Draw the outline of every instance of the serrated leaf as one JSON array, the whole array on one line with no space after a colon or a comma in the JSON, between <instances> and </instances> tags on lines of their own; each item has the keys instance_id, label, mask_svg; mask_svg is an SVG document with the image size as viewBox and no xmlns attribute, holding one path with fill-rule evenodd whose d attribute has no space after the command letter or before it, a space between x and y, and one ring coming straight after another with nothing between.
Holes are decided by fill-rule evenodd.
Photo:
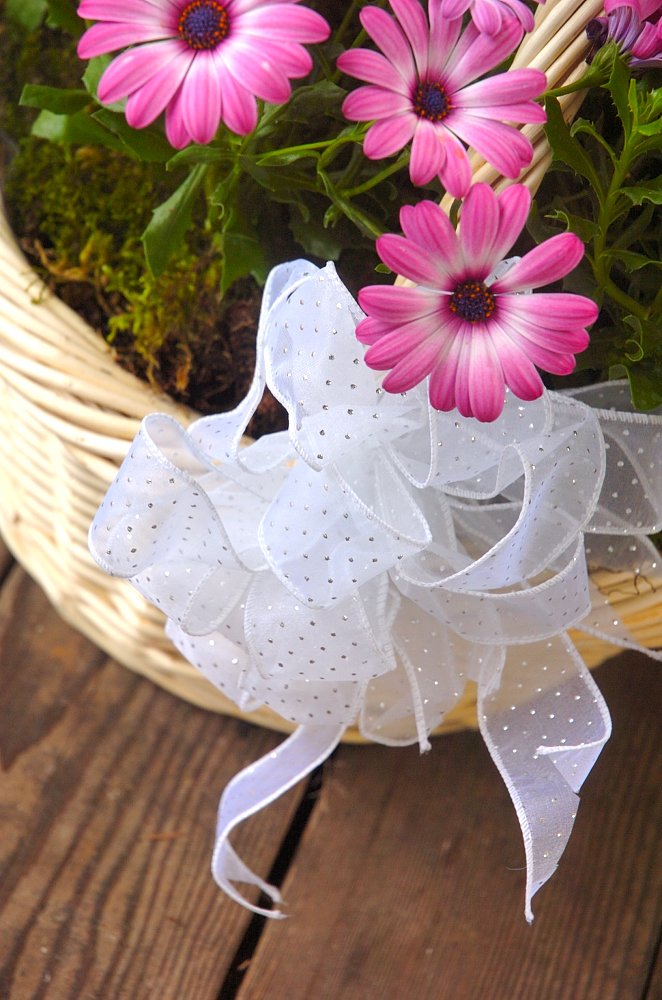
<instances>
[{"instance_id":1,"label":"serrated leaf","mask_svg":"<svg viewBox=\"0 0 662 1000\"><path fill-rule=\"evenodd\" d=\"M620 54L616 54L612 64L610 76L606 86L610 94L622 123L626 140L631 134L633 123L633 113L629 98L629 85L631 74L628 65Z\"/></svg>"},{"instance_id":2,"label":"serrated leaf","mask_svg":"<svg viewBox=\"0 0 662 1000\"><path fill-rule=\"evenodd\" d=\"M164 271L173 252L180 247L191 221L193 209L207 169L203 164L195 167L184 181L168 199L154 210L150 222L141 237L149 269L154 276L158 276Z\"/></svg>"},{"instance_id":3,"label":"serrated leaf","mask_svg":"<svg viewBox=\"0 0 662 1000\"><path fill-rule=\"evenodd\" d=\"M59 115L72 114L82 110L90 101L89 95L85 90L77 89L66 89L40 85L26 84L23 89L19 101L19 105L47 110Z\"/></svg>"},{"instance_id":4,"label":"serrated leaf","mask_svg":"<svg viewBox=\"0 0 662 1000\"><path fill-rule=\"evenodd\" d=\"M591 161L581 146L573 138L570 130L564 118L557 98L546 97L545 102L545 107L547 114L547 122L544 129L553 151L554 158L560 160L586 179L596 191L601 191L601 184Z\"/></svg>"},{"instance_id":5,"label":"serrated leaf","mask_svg":"<svg viewBox=\"0 0 662 1000\"><path fill-rule=\"evenodd\" d=\"M598 225L593 221L577 215L572 214L560 209L555 209L545 214L545 218L563 222L567 230L576 234L585 243L589 243L599 231Z\"/></svg>"},{"instance_id":6,"label":"serrated leaf","mask_svg":"<svg viewBox=\"0 0 662 1000\"><path fill-rule=\"evenodd\" d=\"M96 111L92 117L119 139L125 151L142 161L164 163L171 157L172 148L163 135L155 128L135 129L128 125L123 114L104 107Z\"/></svg>"},{"instance_id":7,"label":"serrated leaf","mask_svg":"<svg viewBox=\"0 0 662 1000\"><path fill-rule=\"evenodd\" d=\"M620 189L620 193L624 195L635 205L641 205L645 200L658 205L662 204L662 177L657 177L647 182L643 185L625 187Z\"/></svg>"},{"instance_id":8,"label":"serrated leaf","mask_svg":"<svg viewBox=\"0 0 662 1000\"><path fill-rule=\"evenodd\" d=\"M85 112L78 112L72 115L57 115L49 111L43 110L32 125L31 133L36 136L50 141L68 144L89 145L96 145L118 150L123 150L122 143Z\"/></svg>"},{"instance_id":9,"label":"serrated leaf","mask_svg":"<svg viewBox=\"0 0 662 1000\"><path fill-rule=\"evenodd\" d=\"M17 25L27 31L31 31L38 27L45 15L47 10L46 0L6 0L5 14L9 22Z\"/></svg>"}]
</instances>

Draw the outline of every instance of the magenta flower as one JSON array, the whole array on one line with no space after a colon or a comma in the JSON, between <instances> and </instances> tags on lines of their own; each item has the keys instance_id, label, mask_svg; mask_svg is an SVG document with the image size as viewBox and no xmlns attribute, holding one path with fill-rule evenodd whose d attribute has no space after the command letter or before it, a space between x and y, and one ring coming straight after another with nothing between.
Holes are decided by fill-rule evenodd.
<instances>
[{"instance_id":1,"label":"magenta flower","mask_svg":"<svg viewBox=\"0 0 662 1000\"><path fill-rule=\"evenodd\" d=\"M99 0L82 0L78 8L79 16L99 21L83 34L77 52L84 59L132 46L111 62L99 81L98 99L106 104L127 98L125 113L128 123L136 129L150 125L165 109L167 138L173 147L182 148L192 141L205 144L213 138L221 120L236 134L245 135L254 129L257 122L256 96L275 105L287 101L291 93L290 79L306 76L312 67L312 59L301 43L321 42L330 35L325 19L311 10L295 6L295 0Z\"/></svg>"},{"instance_id":2,"label":"magenta flower","mask_svg":"<svg viewBox=\"0 0 662 1000\"><path fill-rule=\"evenodd\" d=\"M549 238L514 263L497 268L521 232L529 212L531 196L525 185L512 185L497 196L487 184L474 184L462 206L459 236L441 208L431 200L402 208L400 218L405 236L386 234L377 240L378 255L390 268L417 283L417 287L391 286L368 286L359 293L359 303L368 315L357 327L357 338L369 347L364 359L371 369L391 370L382 383L385 390L396 393L409 390L429 376L429 396L432 406L444 412L457 408L463 416L474 416L485 423L498 418L504 406L505 385L520 399L533 400L542 394L543 384L535 366L553 374L568 375L575 367L574 355L587 347L589 339L585 328L596 320L599 308L589 298L569 293L522 294L566 276L579 262L585 250L581 241L571 232Z\"/></svg>"},{"instance_id":3,"label":"magenta flower","mask_svg":"<svg viewBox=\"0 0 662 1000\"><path fill-rule=\"evenodd\" d=\"M606 0L605 5L606 16L592 19L588 24L586 30L588 38L592 42L593 52L586 62L591 62L597 51L611 39L617 43L622 53L628 55L630 65L637 69L659 68L662 64L662 21L659 14L662 9L662 0L621 0L617 3Z\"/></svg>"},{"instance_id":4,"label":"magenta flower","mask_svg":"<svg viewBox=\"0 0 662 1000\"><path fill-rule=\"evenodd\" d=\"M461 16L470 9L472 20L478 29L491 35L495 34L501 30L504 19L513 16L518 20L521 26L520 35L533 29L534 25L534 15L522 0L440 0L440 10L442 15L449 18Z\"/></svg>"},{"instance_id":5,"label":"magenta flower","mask_svg":"<svg viewBox=\"0 0 662 1000\"><path fill-rule=\"evenodd\" d=\"M361 22L382 52L358 48L342 53L337 64L345 72L369 83L349 94L342 107L346 118L356 121L375 121L366 134L363 147L366 157L376 159L392 155L412 141L409 171L413 184L424 185L437 174L446 190L455 197L463 197L471 185L471 168L464 144L471 145L505 177L516 178L532 157L532 144L515 128L503 122L544 122L546 113L532 99L541 94L547 84L544 74L534 69L519 69L474 82L503 61L513 50L521 36L521 26L515 17L505 18L500 32L495 37L479 32L472 22L462 33L462 17L448 19L441 14L441 0L429 0L429 24L418 0L390 0L397 21L379 8L367 7L361 13Z\"/></svg>"}]
</instances>

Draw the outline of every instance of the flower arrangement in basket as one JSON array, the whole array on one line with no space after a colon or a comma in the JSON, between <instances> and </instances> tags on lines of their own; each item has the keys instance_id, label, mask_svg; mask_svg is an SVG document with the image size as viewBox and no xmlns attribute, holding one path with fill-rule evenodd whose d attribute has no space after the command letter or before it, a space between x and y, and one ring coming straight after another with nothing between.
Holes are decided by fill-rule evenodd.
<instances>
[{"instance_id":1,"label":"flower arrangement in basket","mask_svg":"<svg viewBox=\"0 0 662 1000\"><path fill-rule=\"evenodd\" d=\"M235 777L222 796L213 866L217 882L243 903L234 882L252 882L277 902L279 893L244 866L228 842L233 828L323 761L350 729L382 744L430 746L429 737L473 689L481 732L513 798L524 836L527 860L526 914L531 919L531 897L553 872L573 826L578 790L609 735L609 713L570 634L641 648L609 597L615 580L654 595L658 556L647 536L662 526L662 348L659 225L662 93L654 86L662 51L660 1L550 0L535 13L521 0L402 0L372 6L355 0L329 28L323 9L283 0L81 0L77 13L90 21L77 48L88 64L83 92L28 88L24 100L43 108L40 128L123 146L135 157L158 159L181 178L142 236L150 272L160 274L193 223L212 233L223 290L245 273L265 279L252 386L234 410L199 418L187 429L166 413L147 415L91 527L90 548L100 568L131 583L168 618L167 634L184 657L245 713L266 706L295 730L280 748ZM308 256L361 241L375 252L379 280L362 286L356 302L334 268L299 259L274 266L264 223L275 203ZM267 387L285 410L288 428L247 443L243 434Z\"/></svg>"}]
</instances>

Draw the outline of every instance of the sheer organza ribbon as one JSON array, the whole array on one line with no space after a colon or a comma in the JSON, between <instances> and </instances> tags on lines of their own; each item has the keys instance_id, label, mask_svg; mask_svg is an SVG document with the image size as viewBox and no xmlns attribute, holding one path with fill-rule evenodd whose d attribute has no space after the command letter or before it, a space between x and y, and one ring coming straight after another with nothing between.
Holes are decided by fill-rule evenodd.
<instances>
[{"instance_id":1,"label":"sheer organza ribbon","mask_svg":"<svg viewBox=\"0 0 662 1000\"><path fill-rule=\"evenodd\" d=\"M278 902L280 896L239 861L227 838L238 822L265 806L329 756L348 725L356 724L365 738L392 746L414 742L429 750L429 735L459 699L468 680L477 684L480 730L513 800L523 832L527 861L526 916L531 919L531 897L554 871L572 829L579 789L610 733L608 709L566 631L577 627L622 646L637 646L589 577L589 568L628 570L640 578L656 576L658 554L646 537L662 524L662 416L633 413L623 383L607 383L569 394L549 392L527 404L508 394L502 417L488 425L429 408L425 385L401 395L384 394L376 374L366 367L353 332L362 313L333 270L298 261L274 269L265 288L254 381L244 401L232 412L199 419L186 431L166 415L148 415L91 527L92 555L107 572L127 578L168 617L168 634L187 659L245 711L266 704L299 728L280 747L236 776L221 797L213 870L226 892L258 912L280 915L245 902L232 883L252 882ZM288 411L290 429L246 445L241 436L267 385Z\"/></svg>"}]
</instances>

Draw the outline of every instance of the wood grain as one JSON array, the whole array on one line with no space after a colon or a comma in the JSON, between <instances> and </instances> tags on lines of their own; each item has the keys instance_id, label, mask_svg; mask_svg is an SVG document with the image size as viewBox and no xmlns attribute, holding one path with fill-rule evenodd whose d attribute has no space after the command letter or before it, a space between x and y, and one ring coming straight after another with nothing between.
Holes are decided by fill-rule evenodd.
<instances>
[{"instance_id":1,"label":"wood grain","mask_svg":"<svg viewBox=\"0 0 662 1000\"><path fill-rule=\"evenodd\" d=\"M16 567L0 592L0 664L4 717L0 735L0 811L3 835L0 839L0 992L1 1000L146 1000L215 1000L228 967L252 915L224 897L211 880L209 863L219 791L235 772L279 742L273 734L193 708L106 659L96 648L61 622L36 586ZM244 829L235 841L248 862L267 875L299 799L295 792Z\"/></svg>"},{"instance_id":2,"label":"wood grain","mask_svg":"<svg viewBox=\"0 0 662 1000\"><path fill-rule=\"evenodd\" d=\"M238 996L240 1000L298 1000L341 997L345 1000L505 1000L643 1000L659 933L662 872L657 836L661 827L658 668L642 656L627 653L601 668L596 675L612 711L615 733L585 785L575 831L557 874L535 899L536 920L530 928L523 919L523 850L513 808L477 733L442 736L424 759L413 749L341 748L326 775L319 804L283 888L293 919L266 928Z\"/></svg>"}]
</instances>

